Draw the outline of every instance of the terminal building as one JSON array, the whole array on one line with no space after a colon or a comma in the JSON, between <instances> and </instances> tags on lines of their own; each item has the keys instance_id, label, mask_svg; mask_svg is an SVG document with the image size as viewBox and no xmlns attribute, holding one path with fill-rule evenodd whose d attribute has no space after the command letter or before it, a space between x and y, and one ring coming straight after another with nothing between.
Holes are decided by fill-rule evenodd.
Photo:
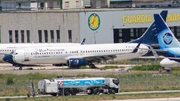
<instances>
[{"instance_id":1,"label":"terminal building","mask_svg":"<svg viewBox=\"0 0 180 101\"><path fill-rule=\"evenodd\" d=\"M77 9L63 10L29 11L18 11L0 12L0 43L32 43L30 42L38 43L63 43L68 42L77 43L81 42L83 38L87 38L85 43L89 44L100 43L120 43L130 41L135 39L141 36L145 31L154 21L153 13L159 14L163 10L168 10L168 13L166 21L168 25L179 41L180 39L180 17L179 8L169 8L165 9L161 8L128 8L122 9L124 8L106 9Z\"/></svg>"}]
</instances>

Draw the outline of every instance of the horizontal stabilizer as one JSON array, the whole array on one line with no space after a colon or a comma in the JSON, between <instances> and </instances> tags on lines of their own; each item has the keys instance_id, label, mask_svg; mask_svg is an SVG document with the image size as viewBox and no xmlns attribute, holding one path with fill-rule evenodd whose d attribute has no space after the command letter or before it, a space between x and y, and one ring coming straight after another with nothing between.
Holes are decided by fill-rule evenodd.
<instances>
[{"instance_id":1,"label":"horizontal stabilizer","mask_svg":"<svg viewBox=\"0 0 180 101\"><path fill-rule=\"evenodd\" d=\"M154 47L159 48L159 44L151 44L151 47Z\"/></svg>"}]
</instances>

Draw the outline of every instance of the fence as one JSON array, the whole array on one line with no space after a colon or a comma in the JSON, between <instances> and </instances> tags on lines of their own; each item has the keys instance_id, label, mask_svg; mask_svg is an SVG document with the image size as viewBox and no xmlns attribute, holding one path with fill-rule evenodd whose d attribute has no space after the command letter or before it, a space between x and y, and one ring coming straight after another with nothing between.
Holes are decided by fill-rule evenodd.
<instances>
[{"instance_id":1,"label":"fence","mask_svg":"<svg viewBox=\"0 0 180 101\"><path fill-rule=\"evenodd\" d=\"M28 92L27 82L22 80L12 81L14 82L9 82L5 80L1 80L0 83L0 95L14 95L23 94L27 94Z\"/></svg>"},{"instance_id":2,"label":"fence","mask_svg":"<svg viewBox=\"0 0 180 101\"><path fill-rule=\"evenodd\" d=\"M180 87L180 76L178 75L174 75L168 74L164 75L158 74L153 74L155 75L151 75L145 76L147 75L139 76L132 76L120 77L120 91L134 91L151 90L158 90L175 89L179 89Z\"/></svg>"}]
</instances>

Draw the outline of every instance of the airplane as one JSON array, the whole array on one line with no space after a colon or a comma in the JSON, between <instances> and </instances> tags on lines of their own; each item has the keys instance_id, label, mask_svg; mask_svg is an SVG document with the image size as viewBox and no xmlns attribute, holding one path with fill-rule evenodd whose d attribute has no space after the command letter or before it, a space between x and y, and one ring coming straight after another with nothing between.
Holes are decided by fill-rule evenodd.
<instances>
[{"instance_id":1,"label":"airplane","mask_svg":"<svg viewBox=\"0 0 180 101\"><path fill-rule=\"evenodd\" d=\"M3 61L3 59L5 56L10 54L17 49L26 48L30 47L34 47L49 46L59 46L74 45L83 45L85 42L85 37L82 42L80 43L82 44L76 43L8 43L4 44L6 43L0 44L0 61Z\"/></svg>"},{"instance_id":2,"label":"airplane","mask_svg":"<svg viewBox=\"0 0 180 101\"><path fill-rule=\"evenodd\" d=\"M180 42L177 40L172 32L165 22L159 14L154 14L155 24L156 22L156 27L158 35L157 36L159 44L159 50L167 51L163 53L163 57L164 55L165 57L164 59L160 61L160 64L163 68L164 69L168 72L172 71L171 70L171 68L178 67L180 67Z\"/></svg>"},{"instance_id":3,"label":"airplane","mask_svg":"<svg viewBox=\"0 0 180 101\"><path fill-rule=\"evenodd\" d=\"M107 60L115 60L113 59L120 60L125 60L139 57L145 54L149 51L149 47L147 45L139 43L113 43L109 44L90 44L71 46L67 46L59 47L55 46L47 47L34 47L14 50L13 53L4 57L3 60L12 64L15 66L19 67L20 70L22 70L22 66L37 64L68 64L66 65L70 68L79 68L80 66L89 65L95 65L92 63L97 62L103 62L101 61L107 62Z\"/></svg>"},{"instance_id":4,"label":"airplane","mask_svg":"<svg viewBox=\"0 0 180 101\"><path fill-rule=\"evenodd\" d=\"M154 22L148 29L143 36L143 37L139 39L129 43L138 43L143 42L141 43L146 43L147 39L144 41L144 39L144 35L145 37L146 33L149 35L152 33L154 33L154 30L153 30L155 26L154 27ZM162 10L161 15L164 19L166 19L167 13L167 11L163 11ZM60 67L63 63L63 65L67 63L65 62L60 64L58 62L58 64L54 64L52 65L59 66L60 65ZM21 66L23 65L19 65L13 64L16 66ZM156 38L157 41L157 38L158 37L153 37ZM155 41L156 44L158 42L156 41ZM129 56L125 56L123 57L128 57ZM132 59L132 58L133 57L129 58ZM104 59L102 58L101 58L102 60ZM149 37L148 39L150 39ZM142 41L141 39L142 39L143 39ZM6 59L5 57L4 59ZM122 58L121 60L123 60ZM146 37L146 38L147 38L148 37ZM152 37L151 38L152 40ZM124 58L124 59L125 59L126 58Z\"/></svg>"}]
</instances>

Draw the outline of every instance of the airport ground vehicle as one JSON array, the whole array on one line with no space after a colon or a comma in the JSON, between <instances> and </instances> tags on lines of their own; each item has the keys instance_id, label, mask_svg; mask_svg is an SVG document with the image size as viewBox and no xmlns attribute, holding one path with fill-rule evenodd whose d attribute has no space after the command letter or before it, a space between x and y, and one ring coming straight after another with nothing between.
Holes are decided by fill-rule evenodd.
<instances>
[{"instance_id":1,"label":"airport ground vehicle","mask_svg":"<svg viewBox=\"0 0 180 101\"><path fill-rule=\"evenodd\" d=\"M119 84L119 79L117 78L112 78L96 77L88 78L90 77L86 77L84 78L63 78L45 79L39 80L38 85L38 90L39 94L50 94L54 96L58 96L56 95L62 96L64 94L65 96L70 95L76 95L78 93L83 92L89 95L94 94L96 95L101 93L106 94L114 94L119 92L120 85Z\"/></svg>"}]
</instances>

